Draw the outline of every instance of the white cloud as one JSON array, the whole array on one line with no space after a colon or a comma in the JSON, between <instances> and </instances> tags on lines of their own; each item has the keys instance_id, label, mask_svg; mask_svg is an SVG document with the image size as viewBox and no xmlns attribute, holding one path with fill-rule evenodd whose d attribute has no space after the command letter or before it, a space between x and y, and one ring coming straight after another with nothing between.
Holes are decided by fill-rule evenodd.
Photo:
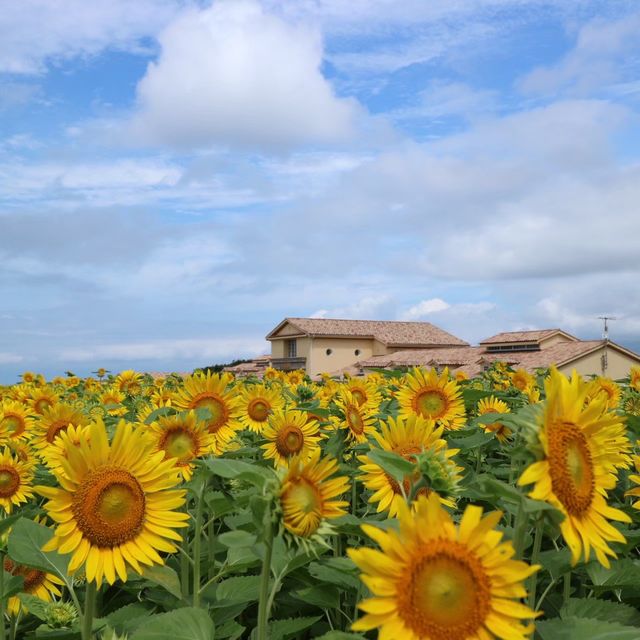
<instances>
[{"instance_id":1,"label":"white cloud","mask_svg":"<svg viewBox=\"0 0 640 640\"><path fill-rule=\"evenodd\" d=\"M25 359L22 356L15 354L4 352L0 352L0 364L16 364L21 362Z\"/></svg>"},{"instance_id":2,"label":"white cloud","mask_svg":"<svg viewBox=\"0 0 640 640\"><path fill-rule=\"evenodd\" d=\"M305 142L343 141L353 133L353 118L358 112L355 101L336 97L330 84L321 73L322 43L319 31L303 24L291 24L262 10L257 2L243 0L227 1L216 2L209 9L188 11L175 20L159 37L162 51L158 61L150 64L137 89L139 111L131 126L150 142L166 143L182 147L203 147L215 144L233 144L253 146L284 147Z\"/></svg>"},{"instance_id":3,"label":"white cloud","mask_svg":"<svg viewBox=\"0 0 640 640\"><path fill-rule=\"evenodd\" d=\"M401 314L401 320L418 320L428 315L444 311L450 308L450 304L439 298L431 298L433 299L424 300L411 307Z\"/></svg>"},{"instance_id":4,"label":"white cloud","mask_svg":"<svg viewBox=\"0 0 640 640\"><path fill-rule=\"evenodd\" d=\"M43 72L48 64L78 56L94 56L106 48L140 50L142 38L153 35L174 16L180 4L179 0L93 0L66 0L62 3L49 0L21 0L17 2L4 2L0 14L0 71L18 74L31 74Z\"/></svg>"},{"instance_id":5,"label":"white cloud","mask_svg":"<svg viewBox=\"0 0 640 640\"><path fill-rule=\"evenodd\" d=\"M388 294L384 293L383 294L371 295L363 297L347 305L317 310L309 316L313 318L361 319L389 319L384 317L394 305L392 296Z\"/></svg>"}]
</instances>

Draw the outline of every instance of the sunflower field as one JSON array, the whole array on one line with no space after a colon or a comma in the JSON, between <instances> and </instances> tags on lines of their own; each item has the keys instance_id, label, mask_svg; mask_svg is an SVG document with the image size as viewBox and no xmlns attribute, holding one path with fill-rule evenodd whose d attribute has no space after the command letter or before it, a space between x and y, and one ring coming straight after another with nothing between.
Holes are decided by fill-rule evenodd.
<instances>
[{"instance_id":1,"label":"sunflower field","mask_svg":"<svg viewBox=\"0 0 640 640\"><path fill-rule=\"evenodd\" d=\"M0 390L0 639L209 640L358 640L492 640L638 640L640 636L640 516L640 458L636 453L640 424L640 368L624 379L567 377L554 369L533 374L496 363L476 379L444 370L376 371L363 378L309 380L303 372L267 369L262 379L204 372L155 378L129 370L114 376L103 370L86 379L70 375L48 381L28 371L20 383Z\"/></svg>"}]
</instances>

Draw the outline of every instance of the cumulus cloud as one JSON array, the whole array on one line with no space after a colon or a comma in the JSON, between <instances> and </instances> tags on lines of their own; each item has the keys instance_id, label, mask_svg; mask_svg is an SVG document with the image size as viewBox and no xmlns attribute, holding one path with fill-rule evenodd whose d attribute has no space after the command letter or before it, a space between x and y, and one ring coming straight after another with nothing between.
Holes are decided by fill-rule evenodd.
<instances>
[{"instance_id":1,"label":"cumulus cloud","mask_svg":"<svg viewBox=\"0 0 640 640\"><path fill-rule=\"evenodd\" d=\"M449 309L451 305L440 298L431 298L433 299L424 300L406 310L405 312L401 314L401 319L406 320L417 320L429 315Z\"/></svg>"},{"instance_id":2,"label":"cumulus cloud","mask_svg":"<svg viewBox=\"0 0 640 640\"><path fill-rule=\"evenodd\" d=\"M323 51L321 33L309 26L287 22L263 10L258 3L250 0L216 2L208 9L187 11L158 36L162 50L157 62L151 63L137 89L139 111L133 123L134 129L149 141L185 147L199 147L221 144L274 147L285 147L306 142L342 141L352 133L354 115L359 112L354 100L338 98L321 71Z\"/></svg>"}]
</instances>

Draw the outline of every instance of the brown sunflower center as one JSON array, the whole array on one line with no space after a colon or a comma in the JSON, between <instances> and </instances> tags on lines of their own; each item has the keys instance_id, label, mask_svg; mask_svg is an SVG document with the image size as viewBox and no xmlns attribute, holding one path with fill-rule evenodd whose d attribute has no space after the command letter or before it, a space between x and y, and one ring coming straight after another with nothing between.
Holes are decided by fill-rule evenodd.
<instances>
[{"instance_id":1,"label":"brown sunflower center","mask_svg":"<svg viewBox=\"0 0 640 640\"><path fill-rule=\"evenodd\" d=\"M15 576L24 576L24 582L23 591L27 593L33 593L39 586L43 584L46 578L46 573L42 571L25 566L27 565L15 564L10 558L5 557L3 565L5 571Z\"/></svg>"},{"instance_id":2,"label":"brown sunflower center","mask_svg":"<svg viewBox=\"0 0 640 640\"><path fill-rule=\"evenodd\" d=\"M252 420L259 422L263 422L267 420L271 407L267 400L263 398L255 398L250 401L247 408L247 413Z\"/></svg>"},{"instance_id":3,"label":"brown sunflower center","mask_svg":"<svg viewBox=\"0 0 640 640\"><path fill-rule=\"evenodd\" d=\"M46 435L46 441L51 444L59 434L62 430L63 431L67 429L71 423L68 419L63 418L56 420L48 427Z\"/></svg>"},{"instance_id":4,"label":"brown sunflower center","mask_svg":"<svg viewBox=\"0 0 640 640\"><path fill-rule=\"evenodd\" d=\"M491 590L490 580L479 559L464 545L451 540L440 539L429 542L429 547L422 550L421 558L407 566L397 585L398 613L405 623L418 637L427 637L433 640L460 640L477 636L490 610Z\"/></svg>"},{"instance_id":5,"label":"brown sunflower center","mask_svg":"<svg viewBox=\"0 0 640 640\"><path fill-rule=\"evenodd\" d=\"M446 395L438 389L430 389L419 392L414 399L414 410L420 415L425 418L437 419L441 418L446 414L448 407L448 401Z\"/></svg>"},{"instance_id":6,"label":"brown sunflower center","mask_svg":"<svg viewBox=\"0 0 640 640\"><path fill-rule=\"evenodd\" d=\"M26 423L24 417L14 414L6 414L0 421L0 430L6 430L11 438L19 437L25 431Z\"/></svg>"},{"instance_id":7,"label":"brown sunflower center","mask_svg":"<svg viewBox=\"0 0 640 640\"><path fill-rule=\"evenodd\" d=\"M356 401L359 406L360 406L366 402L367 398L366 394L363 390L359 389L355 388L357 389L351 389L351 393L353 397Z\"/></svg>"},{"instance_id":8,"label":"brown sunflower center","mask_svg":"<svg viewBox=\"0 0 640 640\"><path fill-rule=\"evenodd\" d=\"M12 497L17 491L20 486L21 482L19 473L14 468L4 465L0 467L0 497L5 498Z\"/></svg>"},{"instance_id":9,"label":"brown sunflower center","mask_svg":"<svg viewBox=\"0 0 640 640\"><path fill-rule=\"evenodd\" d=\"M129 472L120 468L106 466L89 473L77 490L73 498L72 509L79 529L92 545L104 548L117 546L135 538L141 531L145 518L145 497L143 489L136 478Z\"/></svg>"},{"instance_id":10,"label":"brown sunflower center","mask_svg":"<svg viewBox=\"0 0 640 640\"><path fill-rule=\"evenodd\" d=\"M417 469L412 475L404 477L401 491L400 484L391 476L385 472L385 476L393 492L398 495L404 491L405 496L409 497L411 492L412 484L420 479L420 473ZM417 454L423 450L419 447L414 445L405 445L403 446L394 448L393 451L399 455L403 456L407 460L411 462L415 462ZM421 490L417 495L428 495L425 491Z\"/></svg>"},{"instance_id":11,"label":"brown sunflower center","mask_svg":"<svg viewBox=\"0 0 640 640\"><path fill-rule=\"evenodd\" d=\"M578 426L572 423L565 422L551 425L548 435L548 456L552 486L554 493L570 515L581 516L590 508L595 492L595 483L593 461L586 438Z\"/></svg>"},{"instance_id":12,"label":"brown sunflower center","mask_svg":"<svg viewBox=\"0 0 640 640\"><path fill-rule=\"evenodd\" d=\"M34 405L34 409L38 414L42 414L45 410L53 405L53 401L49 398L43 397L35 401Z\"/></svg>"},{"instance_id":13,"label":"brown sunflower center","mask_svg":"<svg viewBox=\"0 0 640 640\"><path fill-rule=\"evenodd\" d=\"M357 407L353 405L349 405L346 409L345 414L348 426L351 431L357 435L363 434L365 428L364 421Z\"/></svg>"},{"instance_id":14,"label":"brown sunflower center","mask_svg":"<svg viewBox=\"0 0 640 640\"><path fill-rule=\"evenodd\" d=\"M300 452L304 444L304 435L300 428L294 425L287 425L281 429L277 437L275 444L276 449L281 456L286 457L290 457Z\"/></svg>"},{"instance_id":15,"label":"brown sunflower center","mask_svg":"<svg viewBox=\"0 0 640 640\"><path fill-rule=\"evenodd\" d=\"M189 409L198 409L203 408L209 410L211 417L207 422L208 431L215 434L227 421L229 412L226 404L222 398L216 394L209 392L205 392L196 396L190 404Z\"/></svg>"},{"instance_id":16,"label":"brown sunflower center","mask_svg":"<svg viewBox=\"0 0 640 640\"><path fill-rule=\"evenodd\" d=\"M195 457L198 448L198 444L194 434L181 427L169 430L162 436L160 443L160 448L164 450L168 458L176 458L177 465L185 464Z\"/></svg>"}]
</instances>

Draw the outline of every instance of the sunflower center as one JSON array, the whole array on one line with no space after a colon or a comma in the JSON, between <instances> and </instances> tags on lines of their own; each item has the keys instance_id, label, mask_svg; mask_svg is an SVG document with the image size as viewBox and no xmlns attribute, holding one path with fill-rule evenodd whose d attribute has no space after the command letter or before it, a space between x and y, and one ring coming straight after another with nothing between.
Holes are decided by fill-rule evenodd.
<instances>
[{"instance_id":1,"label":"sunflower center","mask_svg":"<svg viewBox=\"0 0 640 640\"><path fill-rule=\"evenodd\" d=\"M287 498L290 505L297 511L307 514L315 514L320 515L322 504L322 500L315 486L301 478L288 492Z\"/></svg>"},{"instance_id":2,"label":"sunflower center","mask_svg":"<svg viewBox=\"0 0 640 640\"><path fill-rule=\"evenodd\" d=\"M413 483L419 481L420 477L420 471L416 470L412 475L405 476L402 483L402 491L399 484L392 476L385 472L385 476L393 492L398 495L404 491L404 495L409 497L410 495ZM422 449L414 445L408 445L395 448L392 450L399 455L403 456L407 460L414 463L416 459L416 454L420 453ZM417 497L424 494L421 489L415 497Z\"/></svg>"},{"instance_id":3,"label":"sunflower center","mask_svg":"<svg viewBox=\"0 0 640 640\"><path fill-rule=\"evenodd\" d=\"M250 401L247 408L247 411L250 418L258 422L264 422L268 417L271 408L269 403L264 398L258 398Z\"/></svg>"},{"instance_id":4,"label":"sunflower center","mask_svg":"<svg viewBox=\"0 0 640 640\"><path fill-rule=\"evenodd\" d=\"M0 423L0 430L8 430L10 437L14 438L20 436L25 431L26 425L24 418L14 414L10 414L4 416Z\"/></svg>"},{"instance_id":5,"label":"sunflower center","mask_svg":"<svg viewBox=\"0 0 640 640\"><path fill-rule=\"evenodd\" d=\"M44 410L52 406L53 406L53 402L48 398L39 398L34 404L34 410L39 414L43 414Z\"/></svg>"},{"instance_id":6,"label":"sunflower center","mask_svg":"<svg viewBox=\"0 0 640 640\"><path fill-rule=\"evenodd\" d=\"M353 397L356 401L359 406L360 406L366 402L367 398L365 392L360 389L351 389L351 393Z\"/></svg>"},{"instance_id":7,"label":"sunflower center","mask_svg":"<svg viewBox=\"0 0 640 640\"><path fill-rule=\"evenodd\" d=\"M418 637L427 637L433 640L460 640L476 636L490 611L491 589L490 581L480 561L466 546L452 540L440 539L429 542L429 547L424 549L418 561L409 565L397 584L398 612L405 623Z\"/></svg>"},{"instance_id":8,"label":"sunflower center","mask_svg":"<svg viewBox=\"0 0 640 640\"><path fill-rule=\"evenodd\" d=\"M0 497L5 498L13 496L20 486L20 475L13 467L3 466L0 469Z\"/></svg>"},{"instance_id":9,"label":"sunflower center","mask_svg":"<svg viewBox=\"0 0 640 640\"><path fill-rule=\"evenodd\" d=\"M207 393L202 393L195 397L189 408L194 409L204 408L209 410L211 417L206 424L209 432L214 433L218 431L224 424L228 418L226 405L222 399L215 394Z\"/></svg>"},{"instance_id":10,"label":"sunflower center","mask_svg":"<svg viewBox=\"0 0 640 640\"><path fill-rule=\"evenodd\" d=\"M445 415L448 407L447 398L443 393L437 390L426 390L417 394L414 404L416 412L426 418L438 419Z\"/></svg>"},{"instance_id":11,"label":"sunflower center","mask_svg":"<svg viewBox=\"0 0 640 640\"><path fill-rule=\"evenodd\" d=\"M169 430L163 437L160 443L160 447L164 450L169 458L176 458L178 464L183 464L188 462L195 456L197 449L197 443L193 434L182 428L178 428L173 430Z\"/></svg>"},{"instance_id":12,"label":"sunflower center","mask_svg":"<svg viewBox=\"0 0 640 640\"><path fill-rule=\"evenodd\" d=\"M3 564L5 571L15 576L24 576L24 583L23 590L27 593L33 593L40 585L44 583L46 576L45 572L31 568L25 565L15 564L10 558L6 557Z\"/></svg>"},{"instance_id":13,"label":"sunflower center","mask_svg":"<svg viewBox=\"0 0 640 640\"><path fill-rule=\"evenodd\" d=\"M586 439L580 428L571 423L565 422L553 425L549 431L548 444L550 472L552 487L554 493L570 515L581 516L590 508L595 492L595 483L593 461Z\"/></svg>"},{"instance_id":14,"label":"sunflower center","mask_svg":"<svg viewBox=\"0 0 640 640\"><path fill-rule=\"evenodd\" d=\"M357 407L349 405L346 410L346 417L348 426L350 430L354 433L358 435L362 434L364 431L364 422L362 417Z\"/></svg>"},{"instance_id":15,"label":"sunflower center","mask_svg":"<svg viewBox=\"0 0 640 640\"><path fill-rule=\"evenodd\" d=\"M92 545L104 548L117 546L135 538L141 531L145 518L145 497L144 492L137 479L127 471L120 468L106 466L89 473L77 490L73 498L72 508L79 529Z\"/></svg>"},{"instance_id":16,"label":"sunflower center","mask_svg":"<svg viewBox=\"0 0 640 640\"><path fill-rule=\"evenodd\" d=\"M67 419L60 419L55 421L51 424L47 430L46 437L46 441L51 444L59 434L62 431L68 428L71 422Z\"/></svg>"},{"instance_id":17,"label":"sunflower center","mask_svg":"<svg viewBox=\"0 0 640 640\"><path fill-rule=\"evenodd\" d=\"M304 444L304 435L300 428L294 425L287 425L279 432L275 445L276 449L281 456L286 457L290 457L300 452Z\"/></svg>"}]
</instances>

